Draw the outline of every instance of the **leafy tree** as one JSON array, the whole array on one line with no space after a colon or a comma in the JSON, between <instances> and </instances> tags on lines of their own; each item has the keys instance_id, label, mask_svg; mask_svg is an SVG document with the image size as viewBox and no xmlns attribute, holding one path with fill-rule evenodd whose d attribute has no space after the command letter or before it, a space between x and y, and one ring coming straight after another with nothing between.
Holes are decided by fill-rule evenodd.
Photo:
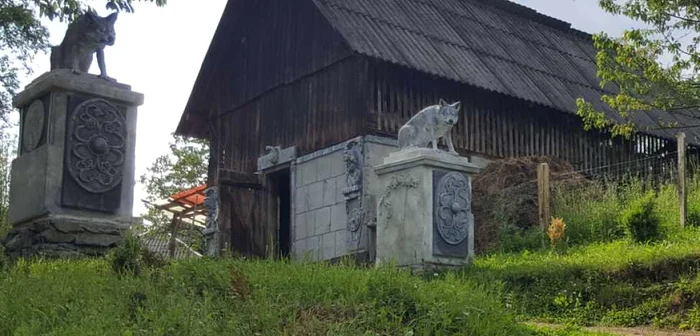
<instances>
[{"instance_id":1,"label":"leafy tree","mask_svg":"<svg viewBox=\"0 0 700 336\"><path fill-rule=\"evenodd\" d=\"M598 50L597 57L598 75L601 80L601 87L612 88L614 93L604 95L602 99L619 117L617 122L605 116L603 112L595 109L591 103L581 98L577 100L578 113L582 118L586 128L610 129L614 135L629 135L640 129L631 122L634 114L642 111L657 110L684 115L693 118L700 118L700 84L698 76L700 65L700 56L697 49L700 39L700 2L691 0L599 0L600 7L609 13L626 16L639 21L644 24L646 28L626 30L621 37L614 38L604 33L594 35L594 44ZM681 128L681 124L664 123L661 128Z\"/></svg>"},{"instance_id":2,"label":"leafy tree","mask_svg":"<svg viewBox=\"0 0 700 336\"><path fill-rule=\"evenodd\" d=\"M0 239L4 238L5 234L9 230L9 226L7 222L7 212L9 205L9 193L10 171L10 163L16 152L16 142L15 137L8 134L4 134L0 133Z\"/></svg>"},{"instance_id":3,"label":"leafy tree","mask_svg":"<svg viewBox=\"0 0 700 336\"><path fill-rule=\"evenodd\" d=\"M147 173L140 177L140 183L145 186L147 194L146 198L148 213L144 215L143 219L148 221L153 225L156 232L166 231L171 233L171 218L163 211L155 208L151 203L168 197L184 190L204 184L206 181L208 166L209 149L207 140L186 138L181 136L173 135L173 140L169 143L170 153L157 158L147 170ZM184 237L188 240L194 242L201 236L198 232L193 231L190 226L180 227L177 235ZM193 244L196 248L198 244Z\"/></svg>"},{"instance_id":4,"label":"leafy tree","mask_svg":"<svg viewBox=\"0 0 700 336\"><path fill-rule=\"evenodd\" d=\"M0 0L0 127L7 123L7 116L12 109L11 102L11 97L15 95L19 87L18 74L22 68L28 75L32 73L31 64L33 58L38 52L47 51L49 46L48 41L49 35L48 30L41 22L41 18L70 22L83 12L92 8L83 0ZM134 12L133 1L139 1L153 2L159 6L166 5L166 0L102 0L107 9L129 12Z\"/></svg>"}]
</instances>

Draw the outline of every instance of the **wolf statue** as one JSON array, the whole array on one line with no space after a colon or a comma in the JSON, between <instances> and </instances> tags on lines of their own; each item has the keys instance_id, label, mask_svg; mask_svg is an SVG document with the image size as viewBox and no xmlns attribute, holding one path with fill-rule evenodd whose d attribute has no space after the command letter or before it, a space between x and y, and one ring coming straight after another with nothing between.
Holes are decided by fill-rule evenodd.
<instances>
[{"instance_id":1,"label":"wolf statue","mask_svg":"<svg viewBox=\"0 0 700 336\"><path fill-rule=\"evenodd\" d=\"M446 103L443 99L440 99L439 104L427 107L419 112L408 121L405 125L401 127L398 133L398 140L400 149L420 147L427 147L430 142L434 150L438 150L437 144L439 138L444 137L450 154L458 155L454 148L451 133L451 128L458 122L461 103L457 102L450 104Z\"/></svg>"},{"instance_id":2,"label":"wolf statue","mask_svg":"<svg viewBox=\"0 0 700 336\"><path fill-rule=\"evenodd\" d=\"M100 73L99 77L108 80L114 80L107 76L104 57L104 50L105 46L112 46L115 41L115 35L114 24L117 18L116 12L106 17L100 17L93 11L87 11L69 25L62 43L58 46L52 47L51 54L51 70L58 69L70 69L76 74L88 72L93 60L93 53L96 53Z\"/></svg>"}]
</instances>

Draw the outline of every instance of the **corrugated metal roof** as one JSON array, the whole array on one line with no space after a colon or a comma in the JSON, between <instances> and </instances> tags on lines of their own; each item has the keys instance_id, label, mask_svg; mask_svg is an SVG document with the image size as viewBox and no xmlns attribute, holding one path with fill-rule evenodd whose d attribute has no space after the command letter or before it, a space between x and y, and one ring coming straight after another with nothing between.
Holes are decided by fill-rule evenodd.
<instances>
[{"instance_id":1,"label":"corrugated metal roof","mask_svg":"<svg viewBox=\"0 0 700 336\"><path fill-rule=\"evenodd\" d=\"M576 97L584 97L614 120L621 120L619 116L598 100L605 91L600 89L595 60L596 51L589 36L569 28L567 23L545 16L525 7L501 0L313 0L323 14L356 52L423 72L497 92L574 114ZM686 125L694 124L688 117L661 116L665 113L655 112L637 116L633 119L642 127L657 128L662 120L675 119ZM700 142L700 128L685 129L691 142ZM646 132L657 136L672 137L674 132L660 130Z\"/></svg>"}]
</instances>

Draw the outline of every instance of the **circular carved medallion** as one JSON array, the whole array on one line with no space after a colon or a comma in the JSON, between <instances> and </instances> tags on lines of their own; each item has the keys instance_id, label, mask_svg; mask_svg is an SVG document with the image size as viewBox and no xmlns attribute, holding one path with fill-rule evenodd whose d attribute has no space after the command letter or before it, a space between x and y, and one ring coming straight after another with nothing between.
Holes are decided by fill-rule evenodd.
<instances>
[{"instance_id":1,"label":"circular carved medallion","mask_svg":"<svg viewBox=\"0 0 700 336\"><path fill-rule=\"evenodd\" d=\"M37 148L43 132L45 120L44 104L39 100L35 100L28 108L24 119L23 128L22 144L25 151L28 152L32 151Z\"/></svg>"},{"instance_id":2,"label":"circular carved medallion","mask_svg":"<svg viewBox=\"0 0 700 336\"><path fill-rule=\"evenodd\" d=\"M77 106L69 119L69 137L66 148L69 153L67 164L67 168L70 174L85 190L95 193L102 193L111 190L122 181L125 152L126 125L124 116L115 106L102 99L90 99Z\"/></svg>"},{"instance_id":3,"label":"circular carved medallion","mask_svg":"<svg viewBox=\"0 0 700 336\"><path fill-rule=\"evenodd\" d=\"M347 227L349 231L353 232L357 232L359 229L361 224L363 213L362 209L358 208L354 208L349 211L348 216Z\"/></svg>"},{"instance_id":4,"label":"circular carved medallion","mask_svg":"<svg viewBox=\"0 0 700 336\"><path fill-rule=\"evenodd\" d=\"M463 242L467 236L467 226L471 209L471 192L468 179L462 173L452 172L442 177L437 184L436 194L438 198L436 213L437 213L437 228L440 235L445 242L452 245L457 245Z\"/></svg>"}]
</instances>

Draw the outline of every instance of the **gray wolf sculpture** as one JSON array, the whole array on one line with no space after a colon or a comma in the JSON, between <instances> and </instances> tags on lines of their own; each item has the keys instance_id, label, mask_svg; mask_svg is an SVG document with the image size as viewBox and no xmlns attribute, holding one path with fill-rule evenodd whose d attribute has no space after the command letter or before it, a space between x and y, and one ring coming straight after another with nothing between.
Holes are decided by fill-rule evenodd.
<instances>
[{"instance_id":1,"label":"gray wolf sculpture","mask_svg":"<svg viewBox=\"0 0 700 336\"><path fill-rule=\"evenodd\" d=\"M105 46L112 46L115 41L115 35L114 24L117 18L116 12L106 17L101 17L92 11L88 11L79 17L69 25L62 43L58 46L52 47L51 56L51 70L58 69L70 69L75 73L87 73L92 63L93 57L93 53L97 53L97 58L100 71L99 77L109 80L113 80L107 76L104 58L104 50Z\"/></svg>"},{"instance_id":2,"label":"gray wolf sculpture","mask_svg":"<svg viewBox=\"0 0 700 336\"><path fill-rule=\"evenodd\" d=\"M408 121L405 125L401 127L398 133L398 138L400 149L416 147L428 147L428 143L432 143L432 148L438 150L437 143L439 138L444 137L450 153L457 155L453 143L451 136L451 129L459 121L459 112L461 105L460 101L449 105L441 98L439 104L427 107L419 112Z\"/></svg>"}]
</instances>

